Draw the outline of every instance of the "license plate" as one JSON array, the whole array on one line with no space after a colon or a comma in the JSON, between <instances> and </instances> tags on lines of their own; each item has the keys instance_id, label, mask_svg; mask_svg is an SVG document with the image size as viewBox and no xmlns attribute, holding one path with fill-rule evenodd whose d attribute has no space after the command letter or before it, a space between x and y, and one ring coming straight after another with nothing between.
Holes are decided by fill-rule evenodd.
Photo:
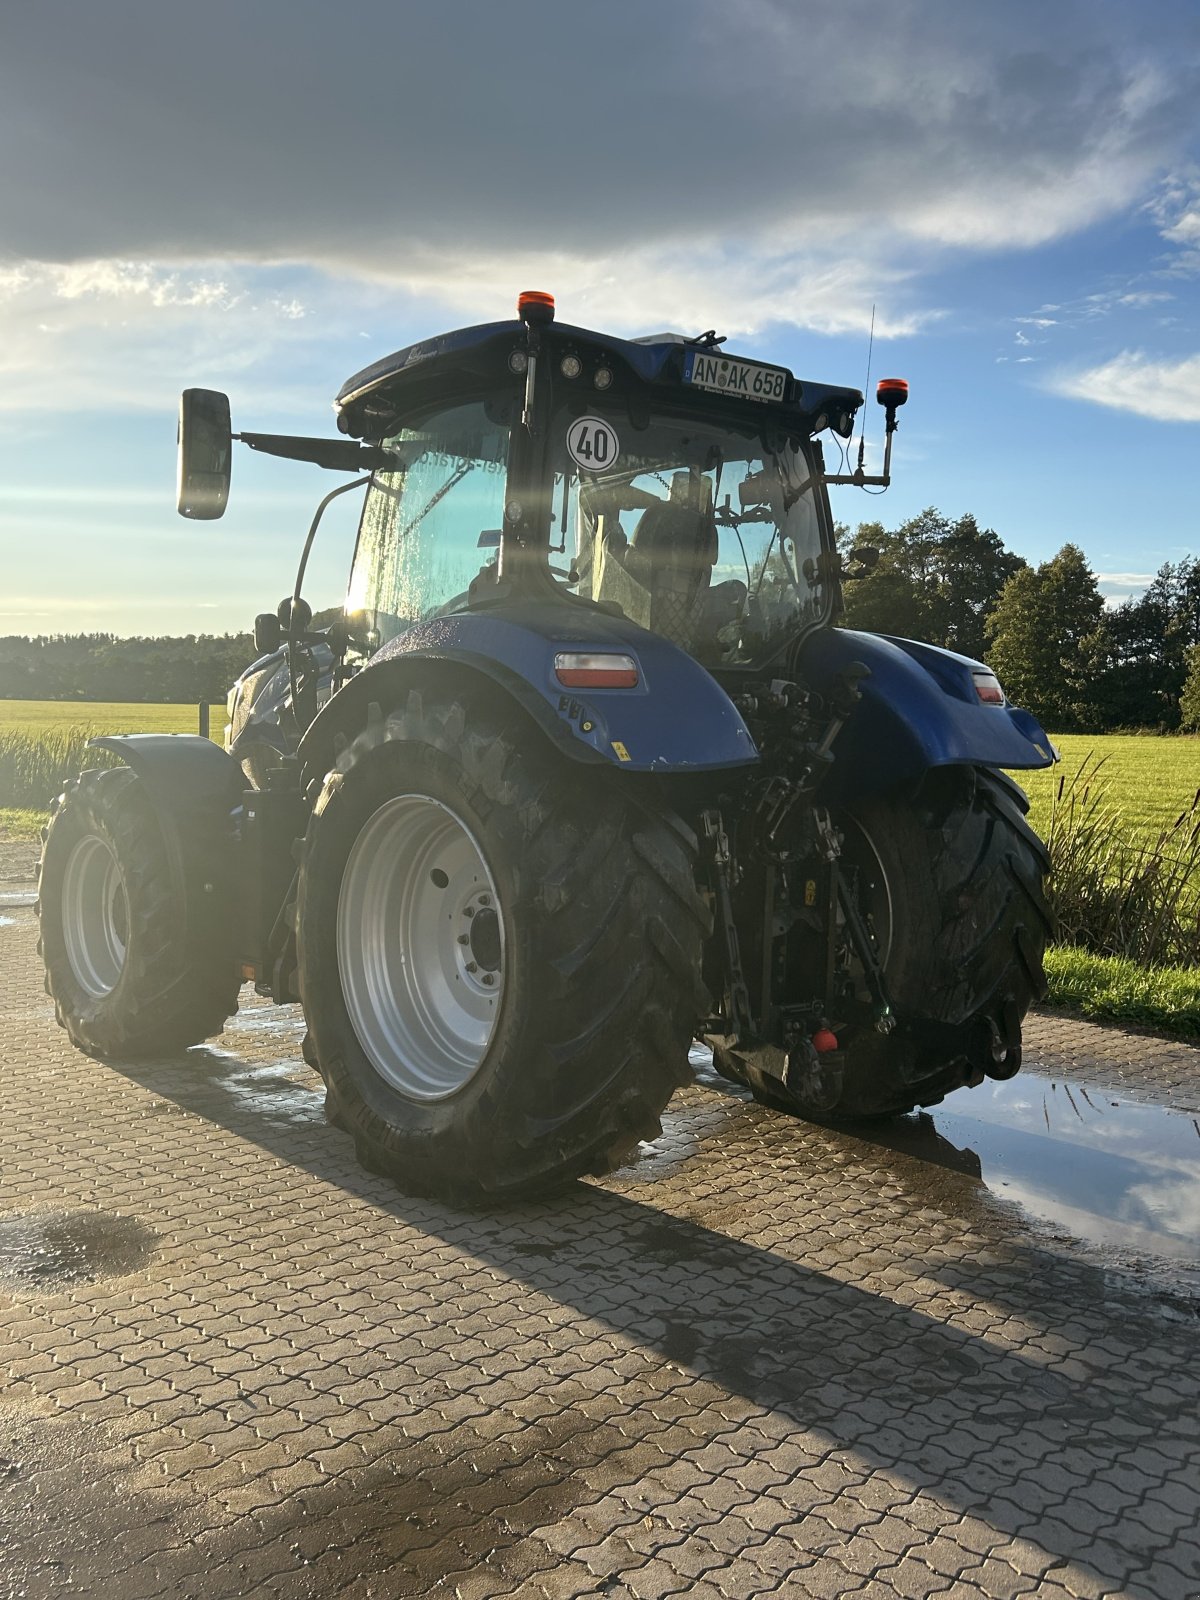
<instances>
[{"instance_id":1,"label":"license plate","mask_svg":"<svg viewBox=\"0 0 1200 1600\"><path fill-rule=\"evenodd\" d=\"M779 402L783 400L790 375L787 370L698 350L687 352L684 367L684 381L692 386L707 390L765 402Z\"/></svg>"}]
</instances>

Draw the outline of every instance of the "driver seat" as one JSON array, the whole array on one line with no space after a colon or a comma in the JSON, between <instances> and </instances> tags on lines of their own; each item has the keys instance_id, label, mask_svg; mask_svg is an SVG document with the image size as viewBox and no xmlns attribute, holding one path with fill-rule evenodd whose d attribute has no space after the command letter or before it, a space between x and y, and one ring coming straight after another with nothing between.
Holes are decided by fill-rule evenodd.
<instances>
[{"instance_id":1,"label":"driver seat","mask_svg":"<svg viewBox=\"0 0 1200 1600\"><path fill-rule=\"evenodd\" d=\"M706 477L695 479L687 472L678 472L671 479L670 498L647 507L640 518L630 546L640 570L638 574L651 596L650 627L684 649L690 649L705 608L705 601L718 553L718 537L713 510L711 485Z\"/></svg>"}]
</instances>

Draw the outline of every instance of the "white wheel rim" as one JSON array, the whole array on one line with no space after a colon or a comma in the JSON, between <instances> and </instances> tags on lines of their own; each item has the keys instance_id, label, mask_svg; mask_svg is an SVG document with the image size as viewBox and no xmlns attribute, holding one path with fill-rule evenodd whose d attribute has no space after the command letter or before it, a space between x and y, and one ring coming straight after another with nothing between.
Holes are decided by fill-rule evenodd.
<instances>
[{"instance_id":1,"label":"white wheel rim","mask_svg":"<svg viewBox=\"0 0 1200 1600\"><path fill-rule=\"evenodd\" d=\"M63 931L67 957L77 984L93 999L103 999L114 990L124 969L129 920L126 894L117 859L107 840L94 832L77 841L67 859L62 888Z\"/></svg>"},{"instance_id":2,"label":"white wheel rim","mask_svg":"<svg viewBox=\"0 0 1200 1600\"><path fill-rule=\"evenodd\" d=\"M455 1094L471 1080L484 1060L498 1018L504 983L504 937L502 911L491 872L474 835L450 809L428 796L411 794L390 799L369 818L350 851L339 894L336 941L342 992L352 1026L373 1067L393 1090L416 1100L433 1101Z\"/></svg>"}]
</instances>

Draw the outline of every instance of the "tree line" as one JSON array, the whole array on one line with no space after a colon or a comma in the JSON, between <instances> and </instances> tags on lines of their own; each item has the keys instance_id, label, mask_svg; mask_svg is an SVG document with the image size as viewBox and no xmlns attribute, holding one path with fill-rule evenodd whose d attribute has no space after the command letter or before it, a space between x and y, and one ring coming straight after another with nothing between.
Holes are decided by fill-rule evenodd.
<instances>
[{"instance_id":1,"label":"tree line","mask_svg":"<svg viewBox=\"0 0 1200 1600\"><path fill-rule=\"evenodd\" d=\"M873 547L880 555L873 571L846 582L845 626L925 640L990 662L1013 701L1029 710L1052 731L1106 732L1121 728L1200 731L1200 556L1163 565L1141 597L1107 608L1081 548L1069 542L1051 559L1035 567L1005 548L999 536L968 514L953 521L931 507L892 531L875 522L837 530L844 557L855 547Z\"/></svg>"},{"instance_id":2,"label":"tree line","mask_svg":"<svg viewBox=\"0 0 1200 1600\"><path fill-rule=\"evenodd\" d=\"M223 702L233 681L256 656L251 635L120 638L108 633L95 634L0 637L0 699L174 703Z\"/></svg>"}]
</instances>

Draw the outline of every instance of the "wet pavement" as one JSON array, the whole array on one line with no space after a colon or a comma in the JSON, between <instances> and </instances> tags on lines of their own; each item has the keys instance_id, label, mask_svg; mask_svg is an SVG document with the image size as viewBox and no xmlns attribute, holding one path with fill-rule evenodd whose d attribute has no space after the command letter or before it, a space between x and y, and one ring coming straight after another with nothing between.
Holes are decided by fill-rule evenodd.
<instances>
[{"instance_id":1,"label":"wet pavement","mask_svg":"<svg viewBox=\"0 0 1200 1600\"><path fill-rule=\"evenodd\" d=\"M1061 1596L1200 1597L1200 1050L1040 1014L1027 1027L1027 1071L915 1117L843 1131L796 1121L754 1106L693 1055L698 1082L670 1106L661 1137L626 1170L557 1201L489 1214L409 1199L356 1167L347 1138L325 1125L319 1086L300 1058L300 1017L251 1002L212 1045L135 1068L105 1067L70 1050L42 990L28 886L1 869L0 1038L6 1082L0 1130L0 1597L109 1596L639 1596Z\"/></svg>"}]
</instances>

